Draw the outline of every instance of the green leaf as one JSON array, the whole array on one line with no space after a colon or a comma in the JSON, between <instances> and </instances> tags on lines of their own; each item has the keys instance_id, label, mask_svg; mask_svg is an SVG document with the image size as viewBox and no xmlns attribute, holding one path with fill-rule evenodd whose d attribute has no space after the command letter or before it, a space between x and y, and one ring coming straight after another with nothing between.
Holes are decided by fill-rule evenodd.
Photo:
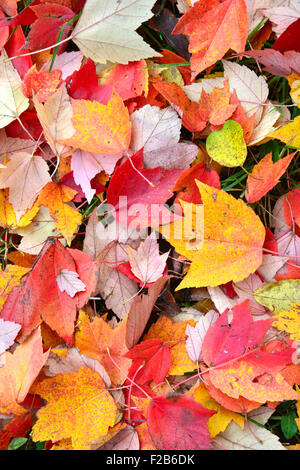
<instances>
[{"instance_id":1,"label":"green leaf","mask_svg":"<svg viewBox=\"0 0 300 470\"><path fill-rule=\"evenodd\" d=\"M292 412L292 413L287 415L283 415L281 419L281 429L286 439L290 439L297 433L298 429L296 422L295 423L296 414Z\"/></svg>"},{"instance_id":2,"label":"green leaf","mask_svg":"<svg viewBox=\"0 0 300 470\"><path fill-rule=\"evenodd\" d=\"M8 450L16 450L18 449L25 444L28 440L28 438L23 437L19 437L14 439L9 443Z\"/></svg>"}]
</instances>

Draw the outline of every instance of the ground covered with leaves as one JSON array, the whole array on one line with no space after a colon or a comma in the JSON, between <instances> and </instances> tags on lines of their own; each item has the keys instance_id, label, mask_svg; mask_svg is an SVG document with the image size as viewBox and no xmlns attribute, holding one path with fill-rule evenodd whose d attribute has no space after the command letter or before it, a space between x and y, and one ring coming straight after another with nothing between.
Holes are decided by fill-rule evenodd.
<instances>
[{"instance_id":1,"label":"ground covered with leaves","mask_svg":"<svg viewBox=\"0 0 300 470\"><path fill-rule=\"evenodd\" d=\"M0 449L42 450L287 450L300 450L300 181L299 177L300 117L300 0L80 0L1 0L0 5L0 389Z\"/></svg>"}]
</instances>

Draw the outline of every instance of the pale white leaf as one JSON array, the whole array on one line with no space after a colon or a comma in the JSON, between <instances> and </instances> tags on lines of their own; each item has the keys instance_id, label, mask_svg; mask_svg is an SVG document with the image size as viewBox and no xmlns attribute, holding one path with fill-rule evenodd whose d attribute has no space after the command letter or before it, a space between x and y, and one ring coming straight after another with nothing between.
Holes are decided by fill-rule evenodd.
<instances>
[{"instance_id":1,"label":"pale white leaf","mask_svg":"<svg viewBox=\"0 0 300 470\"><path fill-rule=\"evenodd\" d=\"M260 122L264 107L263 105L266 101L268 97L268 92L269 92L267 83L263 75L257 76L255 72L244 65L240 65L234 62L223 60L224 72L226 78L228 78L229 88L231 92L236 91L237 96L243 107L248 117L252 116L255 112L256 116L254 125L256 126Z\"/></svg>"},{"instance_id":2,"label":"pale white leaf","mask_svg":"<svg viewBox=\"0 0 300 470\"><path fill-rule=\"evenodd\" d=\"M264 108L261 120L254 128L248 145L256 145L260 143L265 139L267 135L274 131L276 128L275 124L276 124L280 116L280 112L271 102L267 102ZM242 103L242 104L244 108L244 103Z\"/></svg>"},{"instance_id":3,"label":"pale white leaf","mask_svg":"<svg viewBox=\"0 0 300 470\"><path fill-rule=\"evenodd\" d=\"M160 56L157 52L152 49L135 31L141 24L153 16L151 9L154 6L155 0L104 0L100 2L97 0L87 0L80 18L72 34L72 39L86 57L89 57L96 62L105 63L108 61L126 64L130 61L135 61L145 58Z\"/></svg>"},{"instance_id":4,"label":"pale white leaf","mask_svg":"<svg viewBox=\"0 0 300 470\"><path fill-rule=\"evenodd\" d=\"M133 274L145 284L154 282L161 277L166 266L166 262L169 254L169 252L162 255L159 254L159 247L155 233L153 231L139 246L137 250L135 250L128 245L128 253L130 266Z\"/></svg>"},{"instance_id":5,"label":"pale white leaf","mask_svg":"<svg viewBox=\"0 0 300 470\"><path fill-rule=\"evenodd\" d=\"M222 88L224 87L225 79L224 77L214 77L216 78L207 79L203 79L198 82L192 83L191 85L187 85L183 87L184 90L187 96L190 100L198 103L201 97L202 92L203 88L205 92L209 94L212 92L214 88Z\"/></svg>"},{"instance_id":6,"label":"pale white leaf","mask_svg":"<svg viewBox=\"0 0 300 470\"><path fill-rule=\"evenodd\" d=\"M132 426L128 425L118 433L111 439L97 450L105 451L112 450L116 451L116 450L120 451L133 450L139 450L140 448L139 438L137 432Z\"/></svg>"},{"instance_id":7,"label":"pale white leaf","mask_svg":"<svg viewBox=\"0 0 300 470\"><path fill-rule=\"evenodd\" d=\"M56 56L54 64L52 70L59 70L62 72L61 79L64 80L68 77L72 75L74 71L76 71L80 69L83 58L83 55L81 51L72 51L70 52L65 52ZM51 63L52 59L50 59L42 66L41 70L49 70Z\"/></svg>"},{"instance_id":8,"label":"pale white leaf","mask_svg":"<svg viewBox=\"0 0 300 470\"><path fill-rule=\"evenodd\" d=\"M52 377L60 373L64 373L77 372L80 367L87 367L98 373L104 381L107 387L111 387L111 382L109 376L104 367L100 364L98 360L90 358L79 352L77 348L74 347L67 350L66 356L59 356L56 354L51 352L47 361L44 369L45 375Z\"/></svg>"},{"instance_id":9,"label":"pale white leaf","mask_svg":"<svg viewBox=\"0 0 300 470\"><path fill-rule=\"evenodd\" d=\"M138 292L137 284L115 268L119 263L128 261L127 252L127 247L118 243L118 242L113 241L106 246L104 248L98 256L99 263L98 268L98 280L95 294L99 293L104 300L108 309L112 309L117 316L121 319L125 317L129 310L132 303Z\"/></svg>"},{"instance_id":10,"label":"pale white leaf","mask_svg":"<svg viewBox=\"0 0 300 470\"><path fill-rule=\"evenodd\" d=\"M221 315L225 310L229 309L229 310L237 304L236 300L230 298L224 293L220 287L207 287L207 289L216 308Z\"/></svg>"},{"instance_id":11,"label":"pale white leaf","mask_svg":"<svg viewBox=\"0 0 300 470\"><path fill-rule=\"evenodd\" d=\"M251 431L245 424L244 429L241 429L239 425L232 421L228 426L225 432L221 433L214 438L216 442L220 444L221 448L217 444L213 444L215 449L240 450L286 450L284 446L279 441L279 437L266 429L252 422L248 422L251 427ZM267 421L274 411L269 409L266 407L262 407L257 410L253 410L257 413L250 412L248 416L262 424L263 424Z\"/></svg>"},{"instance_id":12,"label":"pale white leaf","mask_svg":"<svg viewBox=\"0 0 300 470\"><path fill-rule=\"evenodd\" d=\"M48 170L48 166L42 157L33 155L25 152L17 152L13 154L12 153L9 161L7 162L6 167L0 170L0 188L9 188L9 200L13 207L14 211L24 212L31 207L42 188L51 180Z\"/></svg>"},{"instance_id":13,"label":"pale white leaf","mask_svg":"<svg viewBox=\"0 0 300 470\"><path fill-rule=\"evenodd\" d=\"M3 47L0 57L0 128L3 128L16 119L29 107L29 101L21 91L22 81L17 71L14 67L11 61L5 62L8 57L4 48Z\"/></svg>"},{"instance_id":14,"label":"pale white leaf","mask_svg":"<svg viewBox=\"0 0 300 470\"><path fill-rule=\"evenodd\" d=\"M56 280L59 288L61 292L66 292L69 296L73 297L77 294L75 293L81 292L86 290L86 286L85 285L79 278L79 274L76 272L65 269L62 269L58 275L56 276Z\"/></svg>"},{"instance_id":15,"label":"pale white leaf","mask_svg":"<svg viewBox=\"0 0 300 470\"><path fill-rule=\"evenodd\" d=\"M18 333L22 326L18 324L10 321L5 321L2 319L0 319L0 354L1 354L5 351L13 344L16 337Z\"/></svg>"},{"instance_id":16,"label":"pale white leaf","mask_svg":"<svg viewBox=\"0 0 300 470\"><path fill-rule=\"evenodd\" d=\"M143 160L146 168L154 168L158 166L168 169L186 169L196 157L198 152L198 147L191 143L179 143L181 126L181 120L176 111L170 106L166 108L162 109L156 106L145 105L145 106L133 112L131 116L132 130L132 135L130 147L134 153L143 147Z\"/></svg>"},{"instance_id":17,"label":"pale white leaf","mask_svg":"<svg viewBox=\"0 0 300 470\"><path fill-rule=\"evenodd\" d=\"M233 286L239 298L239 303L245 300L249 299L249 305L252 315L257 316L263 315L266 313L266 309L260 304L256 301L253 294L255 290L262 286L264 283L256 273L249 275L245 280L235 283Z\"/></svg>"},{"instance_id":18,"label":"pale white leaf","mask_svg":"<svg viewBox=\"0 0 300 470\"><path fill-rule=\"evenodd\" d=\"M264 15L269 18L269 19L273 24L273 30L278 37L295 21L300 18L300 4L299 0L286 0L285 2L281 2L282 6L276 6L273 2L272 8L268 8L264 9Z\"/></svg>"},{"instance_id":19,"label":"pale white leaf","mask_svg":"<svg viewBox=\"0 0 300 470\"><path fill-rule=\"evenodd\" d=\"M202 359L202 353L201 355L202 348L202 344L205 336L210 326L213 325L219 316L218 312L211 310L201 317L194 327L188 324L187 323L186 332L185 332L188 337L186 341L186 349L189 356L192 361L196 362L200 362Z\"/></svg>"},{"instance_id":20,"label":"pale white leaf","mask_svg":"<svg viewBox=\"0 0 300 470\"><path fill-rule=\"evenodd\" d=\"M116 164L121 156L112 156L93 153L78 149L72 154L71 167L76 184L80 185L82 190L84 193L89 204L90 203L96 191L91 188L90 182L94 177L94 176L102 171L110 175L114 170Z\"/></svg>"},{"instance_id":21,"label":"pale white leaf","mask_svg":"<svg viewBox=\"0 0 300 470\"><path fill-rule=\"evenodd\" d=\"M44 104L40 103L35 96L33 100L38 117L43 129L47 141L55 155L63 157L71 154L70 148L59 143L58 141L70 138L76 132L72 122L73 111L69 96L66 89L66 85L64 83L55 93L50 96Z\"/></svg>"},{"instance_id":22,"label":"pale white leaf","mask_svg":"<svg viewBox=\"0 0 300 470\"><path fill-rule=\"evenodd\" d=\"M59 236L60 234L59 230L55 226L54 221L49 212L48 208L44 206L41 206L38 213L34 218L31 223L27 226L22 228L18 228L12 231L23 237L18 247L20 251L30 254L35 255L39 254L44 244L49 236ZM65 245L67 241L64 239L60 242Z\"/></svg>"},{"instance_id":23,"label":"pale white leaf","mask_svg":"<svg viewBox=\"0 0 300 470\"><path fill-rule=\"evenodd\" d=\"M264 278L265 282L272 282L275 280L274 277L281 267L286 263L286 259L282 258L282 257L271 255L273 254L264 254L263 257L261 266L257 270L260 275Z\"/></svg>"},{"instance_id":24,"label":"pale white leaf","mask_svg":"<svg viewBox=\"0 0 300 470\"><path fill-rule=\"evenodd\" d=\"M24 152L29 153L33 152L36 147L36 143L29 139L22 139L14 137L7 137L4 129L0 129L0 162L3 163L5 158L5 153L8 160L9 160L12 154L19 152Z\"/></svg>"}]
</instances>

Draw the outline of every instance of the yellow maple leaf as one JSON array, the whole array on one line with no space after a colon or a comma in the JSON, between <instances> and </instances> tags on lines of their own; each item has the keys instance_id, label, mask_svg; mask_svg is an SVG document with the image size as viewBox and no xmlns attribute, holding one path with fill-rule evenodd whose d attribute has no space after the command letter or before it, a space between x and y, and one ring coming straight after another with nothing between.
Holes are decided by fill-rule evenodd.
<instances>
[{"instance_id":1,"label":"yellow maple leaf","mask_svg":"<svg viewBox=\"0 0 300 470\"><path fill-rule=\"evenodd\" d=\"M116 328L112 329L109 324L102 319L97 317L91 322L86 314L80 310L78 321L78 328L75 337L75 345L81 353L87 356L98 360L106 370L109 375L111 380L115 385L123 383L126 379L127 374L131 364L131 360L124 357L128 350L125 343L126 329L128 315L119 323Z\"/></svg>"},{"instance_id":2,"label":"yellow maple leaf","mask_svg":"<svg viewBox=\"0 0 300 470\"><path fill-rule=\"evenodd\" d=\"M68 438L72 438L72 445L74 450L88 450L92 442L107 434L109 427L114 426L118 414L118 410L112 397L105 387L104 381L99 374L86 367L81 367L77 373L58 374L50 379L46 379L32 387L33 393L37 393L48 402L46 406L38 411L37 415L38 419L32 430L32 439L35 441L43 441L50 440L55 442Z\"/></svg>"},{"instance_id":3,"label":"yellow maple leaf","mask_svg":"<svg viewBox=\"0 0 300 470\"><path fill-rule=\"evenodd\" d=\"M60 142L73 147L88 151L109 155L121 155L129 147L131 135L131 126L128 109L124 105L123 101L117 92L113 91L110 99L106 106L97 101L81 100L72 100L73 116L72 121L75 128L76 132L73 136Z\"/></svg>"},{"instance_id":4,"label":"yellow maple leaf","mask_svg":"<svg viewBox=\"0 0 300 470\"><path fill-rule=\"evenodd\" d=\"M176 252L193 261L187 274L177 289L193 287L204 287L209 286L214 287L232 281L237 282L243 280L256 270L262 264L262 248L265 237L265 229L261 221L254 211L241 200L236 199L222 190L218 190L196 180L204 206L204 218L201 218L201 212L198 212L199 205L182 203L184 217L169 225L161 226L160 231L175 248Z\"/></svg>"},{"instance_id":5,"label":"yellow maple leaf","mask_svg":"<svg viewBox=\"0 0 300 470\"><path fill-rule=\"evenodd\" d=\"M77 193L78 192L69 187L60 183L50 182L41 190L36 204L48 207L50 213L54 220L55 225L61 233L66 239L69 245L71 244L71 239L79 224L81 224L82 219L82 215L67 203L72 200Z\"/></svg>"}]
</instances>

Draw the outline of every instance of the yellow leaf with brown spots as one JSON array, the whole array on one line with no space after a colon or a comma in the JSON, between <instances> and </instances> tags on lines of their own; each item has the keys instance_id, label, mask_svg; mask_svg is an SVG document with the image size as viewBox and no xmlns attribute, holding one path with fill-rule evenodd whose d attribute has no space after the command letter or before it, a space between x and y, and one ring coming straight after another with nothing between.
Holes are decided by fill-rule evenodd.
<instances>
[{"instance_id":1,"label":"yellow leaf with brown spots","mask_svg":"<svg viewBox=\"0 0 300 470\"><path fill-rule=\"evenodd\" d=\"M155 338L160 340L170 348L171 354L171 364L167 375L181 375L187 372L193 371L197 368L197 364L190 359L187 352L185 344L186 338L186 334L185 332L187 324L195 326L196 322L192 320L181 322L172 322L172 320L166 316L161 316L156 323L151 326L147 334L144 336L144 340Z\"/></svg>"},{"instance_id":2,"label":"yellow leaf with brown spots","mask_svg":"<svg viewBox=\"0 0 300 470\"><path fill-rule=\"evenodd\" d=\"M0 272L0 308L1 310L10 293L15 286L20 286L21 284L20 280L24 275L30 271L30 268L23 267L14 265L7 265L5 270Z\"/></svg>"},{"instance_id":3,"label":"yellow leaf with brown spots","mask_svg":"<svg viewBox=\"0 0 300 470\"><path fill-rule=\"evenodd\" d=\"M199 189L204 206L204 217L200 210L202 206L182 202L184 217L170 224L161 227L160 231L174 247L177 253L192 261L187 274L176 290L192 287L214 287L232 281L237 282L247 278L250 274L255 272L262 262L262 248L265 237L265 229L260 219L251 208L246 205L241 199L236 199L225 191L214 188L195 180Z\"/></svg>"},{"instance_id":4,"label":"yellow leaf with brown spots","mask_svg":"<svg viewBox=\"0 0 300 470\"><path fill-rule=\"evenodd\" d=\"M225 431L225 430L231 421L235 421L243 430L244 428L244 418L238 414L232 411L228 410L219 404L209 395L209 391L205 387L204 383L197 382L196 386L192 387L186 394L188 396L193 396L196 401L204 406L205 408L217 411L214 415L210 417L207 423L210 435L213 438L221 432Z\"/></svg>"},{"instance_id":5,"label":"yellow leaf with brown spots","mask_svg":"<svg viewBox=\"0 0 300 470\"><path fill-rule=\"evenodd\" d=\"M33 441L45 441L50 440L55 442L68 438L72 438L72 445L74 450L88 450L92 442L107 434L110 427L114 426L118 413L117 407L110 393L106 390L103 380L99 374L86 367L81 367L77 373L59 374L52 378L46 379L32 387L32 392L38 394L48 402L46 406L38 411L37 415L38 419L32 430L32 437Z\"/></svg>"},{"instance_id":6,"label":"yellow leaf with brown spots","mask_svg":"<svg viewBox=\"0 0 300 470\"><path fill-rule=\"evenodd\" d=\"M72 100L73 116L72 121L75 128L76 132L73 136L60 142L69 146L92 152L109 155L120 155L129 148L131 133L131 126L128 109L124 105L123 101L117 92L113 91L110 99L106 105L102 104L97 101L81 100Z\"/></svg>"},{"instance_id":7,"label":"yellow leaf with brown spots","mask_svg":"<svg viewBox=\"0 0 300 470\"><path fill-rule=\"evenodd\" d=\"M300 303L291 303L291 309L287 311L281 311L276 313L276 320L271 324L279 330L283 330L290 335L290 339L293 340L300 341Z\"/></svg>"},{"instance_id":8,"label":"yellow leaf with brown spots","mask_svg":"<svg viewBox=\"0 0 300 470\"><path fill-rule=\"evenodd\" d=\"M82 219L82 215L67 203L71 201L78 192L61 183L49 182L40 192L37 202L38 205L48 207L50 213L54 220L54 224L66 239L70 246L72 237L77 228L81 223Z\"/></svg>"},{"instance_id":9,"label":"yellow leaf with brown spots","mask_svg":"<svg viewBox=\"0 0 300 470\"><path fill-rule=\"evenodd\" d=\"M209 378L212 384L230 397L238 399L241 396L247 399L261 403L282 401L299 399L300 395L288 384L280 373L271 374L271 372L262 374L261 368L241 360L236 362L229 367L225 368L218 368L209 371Z\"/></svg>"}]
</instances>

